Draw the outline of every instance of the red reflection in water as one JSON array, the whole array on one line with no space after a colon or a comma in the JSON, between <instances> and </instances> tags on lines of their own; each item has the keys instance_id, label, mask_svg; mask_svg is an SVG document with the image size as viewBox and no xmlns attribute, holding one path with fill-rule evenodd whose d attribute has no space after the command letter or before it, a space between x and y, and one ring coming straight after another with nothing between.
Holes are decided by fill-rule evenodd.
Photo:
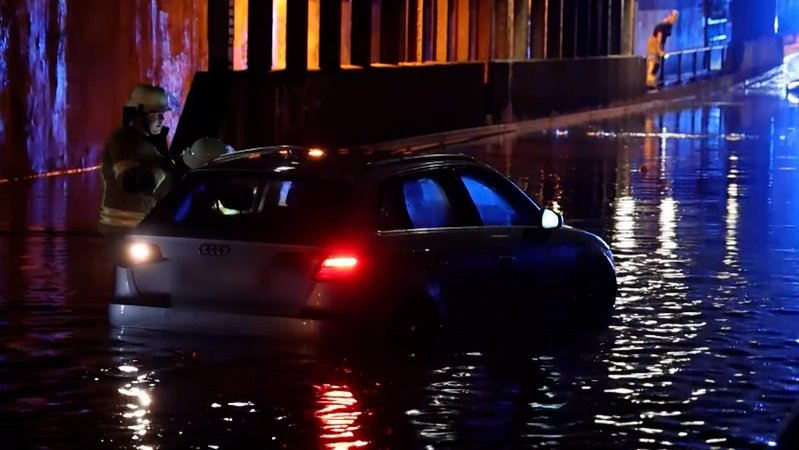
<instances>
[{"instance_id":1,"label":"red reflection in water","mask_svg":"<svg viewBox=\"0 0 799 450\"><path fill-rule=\"evenodd\" d=\"M321 429L320 439L326 448L339 449L347 449L367 446L370 442L359 439L357 431L361 428L356 423L362 412L358 408L358 401L347 386L339 385L324 384L314 386L316 390L318 410L314 413L321 422Z\"/></svg>"}]
</instances>

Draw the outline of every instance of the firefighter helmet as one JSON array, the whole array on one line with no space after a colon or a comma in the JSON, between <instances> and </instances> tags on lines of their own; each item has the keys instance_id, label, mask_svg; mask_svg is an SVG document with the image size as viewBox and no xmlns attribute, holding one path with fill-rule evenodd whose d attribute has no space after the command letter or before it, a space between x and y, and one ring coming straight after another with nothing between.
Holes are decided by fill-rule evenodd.
<instances>
[{"instance_id":1,"label":"firefighter helmet","mask_svg":"<svg viewBox=\"0 0 799 450\"><path fill-rule=\"evenodd\" d=\"M126 105L128 107L139 109L146 113L163 112L176 110L180 108L180 104L176 97L165 89L159 86L142 84L135 87Z\"/></svg>"},{"instance_id":2,"label":"firefighter helmet","mask_svg":"<svg viewBox=\"0 0 799 450\"><path fill-rule=\"evenodd\" d=\"M185 165L191 169L195 169L203 166L218 156L234 152L233 148L216 139L205 137L195 141L190 148L183 152L181 157Z\"/></svg>"}]
</instances>

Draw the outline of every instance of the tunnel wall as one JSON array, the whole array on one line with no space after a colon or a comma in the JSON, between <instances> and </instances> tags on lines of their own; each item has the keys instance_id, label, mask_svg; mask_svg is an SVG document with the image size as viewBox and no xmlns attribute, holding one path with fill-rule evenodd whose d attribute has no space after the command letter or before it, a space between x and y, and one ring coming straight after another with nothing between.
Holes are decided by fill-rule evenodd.
<instances>
[{"instance_id":1,"label":"tunnel wall","mask_svg":"<svg viewBox=\"0 0 799 450\"><path fill-rule=\"evenodd\" d=\"M179 117L181 130L174 136L177 146L190 144L191 136L220 135L239 146L260 145L280 142L313 143L322 141L348 144L398 138L483 125L487 114L496 122L506 122L592 108L641 96L644 92L643 60L635 57L505 62L386 67L301 74L244 72L215 74L203 72L207 67L207 0L0 0L0 179L67 168L97 165L101 146L120 121L120 108L135 83L148 82L162 84L186 100L192 78L195 83L182 111L167 120L174 131ZM768 8L750 15L758 0L735 0L736 44L731 50L730 72L760 72L781 63L780 45L768 32ZM668 0L676 5L694 5L690 0Z\"/></svg>"},{"instance_id":2,"label":"tunnel wall","mask_svg":"<svg viewBox=\"0 0 799 450\"><path fill-rule=\"evenodd\" d=\"M618 56L574 59L493 62L489 64L488 77L488 98L491 115L497 123L530 119L604 106L640 97L646 94L645 79L645 61L639 57Z\"/></svg>"},{"instance_id":3,"label":"tunnel wall","mask_svg":"<svg viewBox=\"0 0 799 450\"><path fill-rule=\"evenodd\" d=\"M729 71L739 73L752 75L764 72L778 66L783 63L784 57L784 47L781 37L777 35L772 35L746 41L733 43L728 50L727 67Z\"/></svg>"},{"instance_id":4,"label":"tunnel wall","mask_svg":"<svg viewBox=\"0 0 799 450\"><path fill-rule=\"evenodd\" d=\"M389 67L296 74L285 72L258 73L250 72L201 72L196 75L173 146L179 149L187 148L195 139L205 136L219 137L237 148L276 144L327 145L355 145L480 126L485 124L487 114L496 123L529 119L599 107L634 99L645 94L645 62L637 57L591 58L513 62L505 61L488 63L488 81L484 82L486 66L482 63Z\"/></svg>"},{"instance_id":5,"label":"tunnel wall","mask_svg":"<svg viewBox=\"0 0 799 450\"><path fill-rule=\"evenodd\" d=\"M384 67L328 72L315 71L302 74L287 72L258 73L245 71L228 73L201 72L196 75L173 146L184 149L195 139L206 135L219 137L238 148L270 144L331 145L354 145L482 125L485 117L484 66L481 62L439 65Z\"/></svg>"},{"instance_id":6,"label":"tunnel wall","mask_svg":"<svg viewBox=\"0 0 799 450\"><path fill-rule=\"evenodd\" d=\"M162 84L180 97L185 97L194 73L205 68L207 59L206 18L206 0L1 0L0 5L0 179L67 168L84 167L97 163L101 145L119 123L122 105L135 84L142 82ZM178 117L177 113L166 122L175 128Z\"/></svg>"}]
</instances>

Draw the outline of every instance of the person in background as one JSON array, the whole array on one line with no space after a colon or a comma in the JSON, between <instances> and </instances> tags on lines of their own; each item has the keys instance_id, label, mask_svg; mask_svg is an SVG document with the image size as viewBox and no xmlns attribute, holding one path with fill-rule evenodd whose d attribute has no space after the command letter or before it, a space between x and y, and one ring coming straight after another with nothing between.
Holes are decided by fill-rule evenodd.
<instances>
[{"instance_id":1,"label":"person in background","mask_svg":"<svg viewBox=\"0 0 799 450\"><path fill-rule=\"evenodd\" d=\"M679 15L678 10L672 10L666 18L654 28L652 35L649 39L647 45L647 87L651 89L657 89L657 84L658 72L660 70L665 53L666 44L668 39L672 33L673 27L677 20Z\"/></svg>"},{"instance_id":2,"label":"person in background","mask_svg":"<svg viewBox=\"0 0 799 450\"><path fill-rule=\"evenodd\" d=\"M164 125L165 114L180 108L176 98L162 87L147 85L140 85L135 87L127 103L123 109L122 126L115 132L104 146L101 157L102 197L99 219L99 230L108 236L123 236L129 229L138 224L168 190L174 163L169 157L166 142L167 129Z\"/></svg>"}]
</instances>

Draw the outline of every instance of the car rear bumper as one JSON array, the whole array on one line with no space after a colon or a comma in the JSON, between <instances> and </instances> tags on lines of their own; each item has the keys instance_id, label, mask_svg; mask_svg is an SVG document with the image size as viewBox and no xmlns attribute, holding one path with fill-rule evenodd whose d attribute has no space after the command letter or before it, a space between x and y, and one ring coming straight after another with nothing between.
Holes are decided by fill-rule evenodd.
<instances>
[{"instance_id":1,"label":"car rear bumper","mask_svg":"<svg viewBox=\"0 0 799 450\"><path fill-rule=\"evenodd\" d=\"M131 304L130 299L125 299L125 304L116 302L109 305L109 321L113 327L167 331L180 333L210 335L247 336L264 336L310 338L321 336L330 328L329 321L317 319L269 316L201 311L154 306Z\"/></svg>"}]
</instances>

